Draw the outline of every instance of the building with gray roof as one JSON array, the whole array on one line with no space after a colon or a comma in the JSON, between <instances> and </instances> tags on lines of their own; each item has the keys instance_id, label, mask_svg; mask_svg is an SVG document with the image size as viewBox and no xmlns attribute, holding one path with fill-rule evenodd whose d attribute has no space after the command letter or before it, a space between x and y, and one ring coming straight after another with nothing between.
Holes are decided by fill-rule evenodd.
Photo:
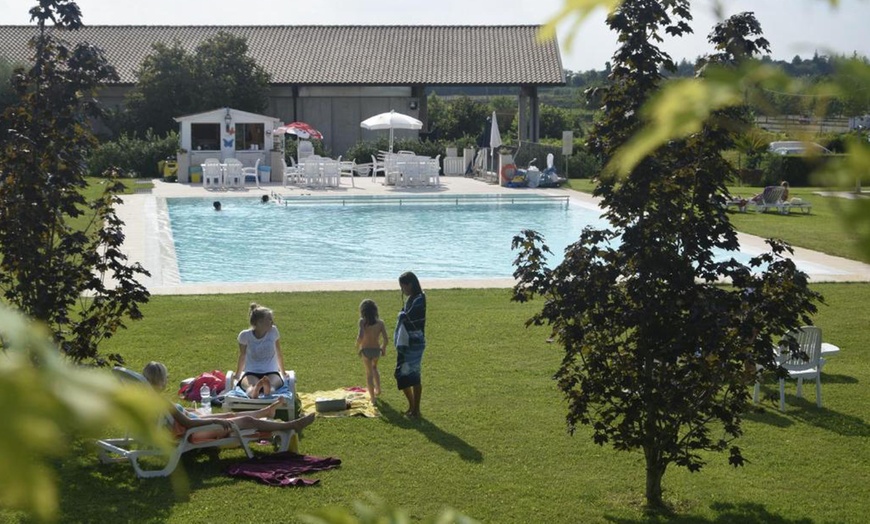
<instances>
[{"instance_id":1,"label":"building with gray roof","mask_svg":"<svg viewBox=\"0 0 870 524\"><path fill-rule=\"evenodd\" d=\"M86 42L100 47L119 74L120 81L103 89L100 96L105 105L116 108L137 81L136 71L157 42L171 46L175 41L190 54L202 42L222 32L246 38L249 54L272 77L267 113L288 122L299 120L307 122L323 132L327 147L338 154L362 139L371 138L368 131L360 129L359 123L367 117L393 109L416 117L427 124L426 88L432 86L517 86L521 139L538 140L538 87L564 85L565 81L557 40L539 40L540 26L434 26L88 26L63 36L69 43ZM36 32L36 26L0 26L0 55L14 62L24 63L31 58L27 43Z\"/></svg>"}]
</instances>

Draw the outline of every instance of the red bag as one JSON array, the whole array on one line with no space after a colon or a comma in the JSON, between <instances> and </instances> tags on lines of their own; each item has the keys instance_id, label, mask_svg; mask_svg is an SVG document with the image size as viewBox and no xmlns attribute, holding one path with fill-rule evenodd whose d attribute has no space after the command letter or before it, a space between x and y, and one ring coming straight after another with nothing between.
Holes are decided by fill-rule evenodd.
<instances>
[{"instance_id":1,"label":"red bag","mask_svg":"<svg viewBox=\"0 0 870 524\"><path fill-rule=\"evenodd\" d=\"M225 374L219 370L203 373L191 382L183 385L178 392L178 396L190 401L201 401L200 390L203 385L207 385L211 391L212 396L216 396L224 390L226 379Z\"/></svg>"}]
</instances>

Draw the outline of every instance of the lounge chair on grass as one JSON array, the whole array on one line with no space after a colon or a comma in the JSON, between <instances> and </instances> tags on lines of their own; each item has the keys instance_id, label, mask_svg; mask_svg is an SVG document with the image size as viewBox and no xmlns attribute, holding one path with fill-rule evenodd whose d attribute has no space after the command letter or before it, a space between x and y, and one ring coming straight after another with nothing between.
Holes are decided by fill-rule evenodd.
<instances>
[{"instance_id":1,"label":"lounge chair on grass","mask_svg":"<svg viewBox=\"0 0 870 524\"><path fill-rule=\"evenodd\" d=\"M162 449L146 446L132 436L97 440L98 456L102 463L123 462L129 461L138 477L143 478L164 477L170 475L176 468L182 455L190 450L213 448L242 447L249 459L253 457L249 443L272 438L276 439L278 451L286 451L296 442L295 431L291 430L270 432L264 432L253 429L241 430L234 425L227 435L215 438L214 432L225 432L223 426L215 424L188 429L174 441L174 445L168 453ZM117 366L113 371L122 380L135 383L141 383L149 388L148 382L140 373ZM150 468L152 462L143 465L142 459L148 457L161 457L162 466ZM171 427L172 419L170 415L163 416L158 423Z\"/></svg>"},{"instance_id":2,"label":"lounge chair on grass","mask_svg":"<svg viewBox=\"0 0 870 524\"><path fill-rule=\"evenodd\" d=\"M749 201L748 206L750 206L758 212L765 212L769 209L774 209L781 214L789 214L790 204L781 200L784 194L785 188L781 186L767 186L764 189L758 201L754 199Z\"/></svg>"},{"instance_id":3,"label":"lounge chair on grass","mask_svg":"<svg viewBox=\"0 0 870 524\"><path fill-rule=\"evenodd\" d=\"M805 214L810 214L812 207L811 203L807 202L800 198L796 197L789 200L789 209L797 209L801 210Z\"/></svg>"}]
</instances>

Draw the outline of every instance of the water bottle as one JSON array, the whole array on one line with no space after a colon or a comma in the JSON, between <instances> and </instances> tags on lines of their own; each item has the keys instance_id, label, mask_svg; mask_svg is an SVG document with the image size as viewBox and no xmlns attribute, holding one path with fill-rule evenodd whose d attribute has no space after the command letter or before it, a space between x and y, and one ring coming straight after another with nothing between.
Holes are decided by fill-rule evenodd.
<instances>
[{"instance_id":1,"label":"water bottle","mask_svg":"<svg viewBox=\"0 0 870 524\"><path fill-rule=\"evenodd\" d=\"M204 384L200 389L201 401L201 412L206 415L211 413L211 401L210 390L208 386Z\"/></svg>"}]
</instances>

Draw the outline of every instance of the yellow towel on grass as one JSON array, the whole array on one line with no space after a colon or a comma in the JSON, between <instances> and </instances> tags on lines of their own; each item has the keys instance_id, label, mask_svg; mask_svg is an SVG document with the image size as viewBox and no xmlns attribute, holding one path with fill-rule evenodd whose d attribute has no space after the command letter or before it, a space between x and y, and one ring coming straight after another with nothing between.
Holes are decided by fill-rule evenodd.
<instances>
[{"instance_id":1,"label":"yellow towel on grass","mask_svg":"<svg viewBox=\"0 0 870 524\"><path fill-rule=\"evenodd\" d=\"M369 399L367 391L358 391L363 388L340 388L335 390L323 391L317 391L310 393L298 393L301 404L301 411L300 416L304 416L310 413L316 413L315 405L316 399L337 399L344 398L350 403L350 409L321 413L317 413L317 417L337 417L360 416L374 418L381 416L378 410Z\"/></svg>"}]
</instances>

